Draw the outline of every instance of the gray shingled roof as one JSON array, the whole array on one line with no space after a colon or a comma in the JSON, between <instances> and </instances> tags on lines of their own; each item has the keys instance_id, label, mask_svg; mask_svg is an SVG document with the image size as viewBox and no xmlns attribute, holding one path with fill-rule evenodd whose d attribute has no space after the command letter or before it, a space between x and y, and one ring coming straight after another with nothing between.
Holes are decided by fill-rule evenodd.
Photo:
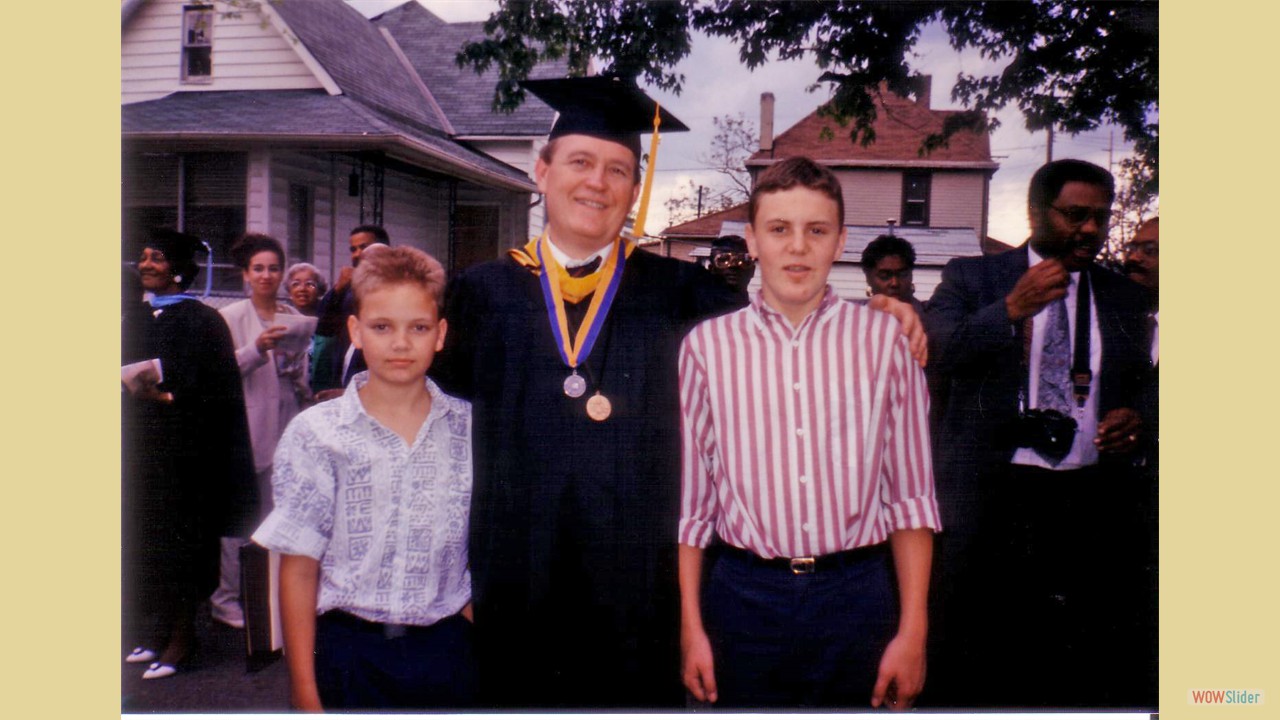
<instances>
[{"instance_id":1,"label":"gray shingled roof","mask_svg":"<svg viewBox=\"0 0 1280 720\"><path fill-rule=\"evenodd\" d=\"M125 140L142 138L198 140L225 138L256 139L295 144L309 143L317 147L363 149L402 147L420 155L444 156L452 164L487 177L471 178L490 185L495 180L504 186L530 191L535 190L526 173L440 135L415 126L370 107L356 99L345 95L331 96L322 90L282 90L274 91L179 92L160 99L121 106L122 135Z\"/></svg>"},{"instance_id":2,"label":"gray shingled roof","mask_svg":"<svg viewBox=\"0 0 1280 720\"><path fill-rule=\"evenodd\" d=\"M355 9L341 0L283 0L270 5L284 20L297 38L326 70L344 93L369 105L443 132L444 125L419 88L409 70L404 67L376 26Z\"/></svg>"},{"instance_id":3,"label":"gray shingled roof","mask_svg":"<svg viewBox=\"0 0 1280 720\"><path fill-rule=\"evenodd\" d=\"M512 114L495 112L491 105L498 72L492 69L479 76L471 68L458 68L454 59L464 42L484 38L483 22L447 23L416 2L407 2L374 18L373 22L391 33L447 116L456 133L463 136L540 136L548 133L555 116L554 110L530 94ZM567 77L567 61L538 65L530 75L534 78Z\"/></svg>"}]
</instances>

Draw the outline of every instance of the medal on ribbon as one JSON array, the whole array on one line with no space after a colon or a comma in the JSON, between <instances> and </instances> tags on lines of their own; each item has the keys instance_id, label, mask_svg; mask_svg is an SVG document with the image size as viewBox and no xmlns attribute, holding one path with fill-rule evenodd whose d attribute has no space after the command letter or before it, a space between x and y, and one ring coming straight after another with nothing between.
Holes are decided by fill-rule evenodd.
<instances>
[{"instance_id":1,"label":"medal on ribbon","mask_svg":"<svg viewBox=\"0 0 1280 720\"><path fill-rule=\"evenodd\" d=\"M621 237L616 240L614 250L599 272L601 277L576 336L571 336L563 298L559 285L559 267L549 267L544 249L545 235L536 244L537 260L544 269L539 278L550 323L562 359L571 369L571 374L563 381L563 390L566 396L577 399L586 393L587 383L577 372L578 367L589 355L599 336L619 286L627 258L627 245ZM598 418L590 412L591 402L604 397L598 392L588 403L588 414L598 420L607 419L608 411Z\"/></svg>"}]
</instances>

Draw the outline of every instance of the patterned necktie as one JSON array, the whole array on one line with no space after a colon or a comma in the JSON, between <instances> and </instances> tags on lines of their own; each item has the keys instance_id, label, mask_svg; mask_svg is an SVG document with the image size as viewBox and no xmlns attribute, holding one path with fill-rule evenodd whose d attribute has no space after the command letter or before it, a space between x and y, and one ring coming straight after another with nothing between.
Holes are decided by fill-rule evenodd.
<instances>
[{"instance_id":1,"label":"patterned necktie","mask_svg":"<svg viewBox=\"0 0 1280 720\"><path fill-rule=\"evenodd\" d=\"M1061 298L1049 305L1045 328L1045 335L1040 359L1037 398L1037 407L1041 409L1053 409L1069 416L1072 412L1072 391L1069 366L1071 351L1067 311L1065 298Z\"/></svg>"}]
</instances>

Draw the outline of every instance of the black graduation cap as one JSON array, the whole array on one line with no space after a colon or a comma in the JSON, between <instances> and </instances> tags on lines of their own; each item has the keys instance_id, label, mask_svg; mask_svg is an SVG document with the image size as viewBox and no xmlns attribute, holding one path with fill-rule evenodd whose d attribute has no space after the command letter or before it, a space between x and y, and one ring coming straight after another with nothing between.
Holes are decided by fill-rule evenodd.
<instances>
[{"instance_id":1,"label":"black graduation cap","mask_svg":"<svg viewBox=\"0 0 1280 720\"><path fill-rule=\"evenodd\" d=\"M616 142L630 148L640 158L640 135L652 131L656 102L631 81L605 76L521 81L521 86L558 111L559 115L549 135L551 139L570 134L581 134ZM689 131L688 127L662 107L660 111L660 132Z\"/></svg>"}]
</instances>

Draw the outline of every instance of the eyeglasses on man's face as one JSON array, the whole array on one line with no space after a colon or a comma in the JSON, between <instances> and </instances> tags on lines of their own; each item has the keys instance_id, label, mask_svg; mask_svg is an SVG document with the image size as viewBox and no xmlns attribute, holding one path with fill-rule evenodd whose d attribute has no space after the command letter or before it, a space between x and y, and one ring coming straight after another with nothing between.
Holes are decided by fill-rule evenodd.
<instances>
[{"instance_id":1,"label":"eyeglasses on man's face","mask_svg":"<svg viewBox=\"0 0 1280 720\"><path fill-rule=\"evenodd\" d=\"M288 283L289 290L298 289L305 287L314 290L318 289L318 285L316 282L307 280L294 280Z\"/></svg>"},{"instance_id":2,"label":"eyeglasses on man's face","mask_svg":"<svg viewBox=\"0 0 1280 720\"><path fill-rule=\"evenodd\" d=\"M747 253L730 251L713 253L710 258L711 265L717 269L728 269L750 265L754 262Z\"/></svg>"},{"instance_id":3,"label":"eyeglasses on man's face","mask_svg":"<svg viewBox=\"0 0 1280 720\"><path fill-rule=\"evenodd\" d=\"M1111 215L1110 209L1098 209L1082 206L1073 206L1062 208L1051 204L1049 208L1059 213L1070 225L1079 226L1085 224L1091 218L1098 227L1103 227L1109 223Z\"/></svg>"}]
</instances>

